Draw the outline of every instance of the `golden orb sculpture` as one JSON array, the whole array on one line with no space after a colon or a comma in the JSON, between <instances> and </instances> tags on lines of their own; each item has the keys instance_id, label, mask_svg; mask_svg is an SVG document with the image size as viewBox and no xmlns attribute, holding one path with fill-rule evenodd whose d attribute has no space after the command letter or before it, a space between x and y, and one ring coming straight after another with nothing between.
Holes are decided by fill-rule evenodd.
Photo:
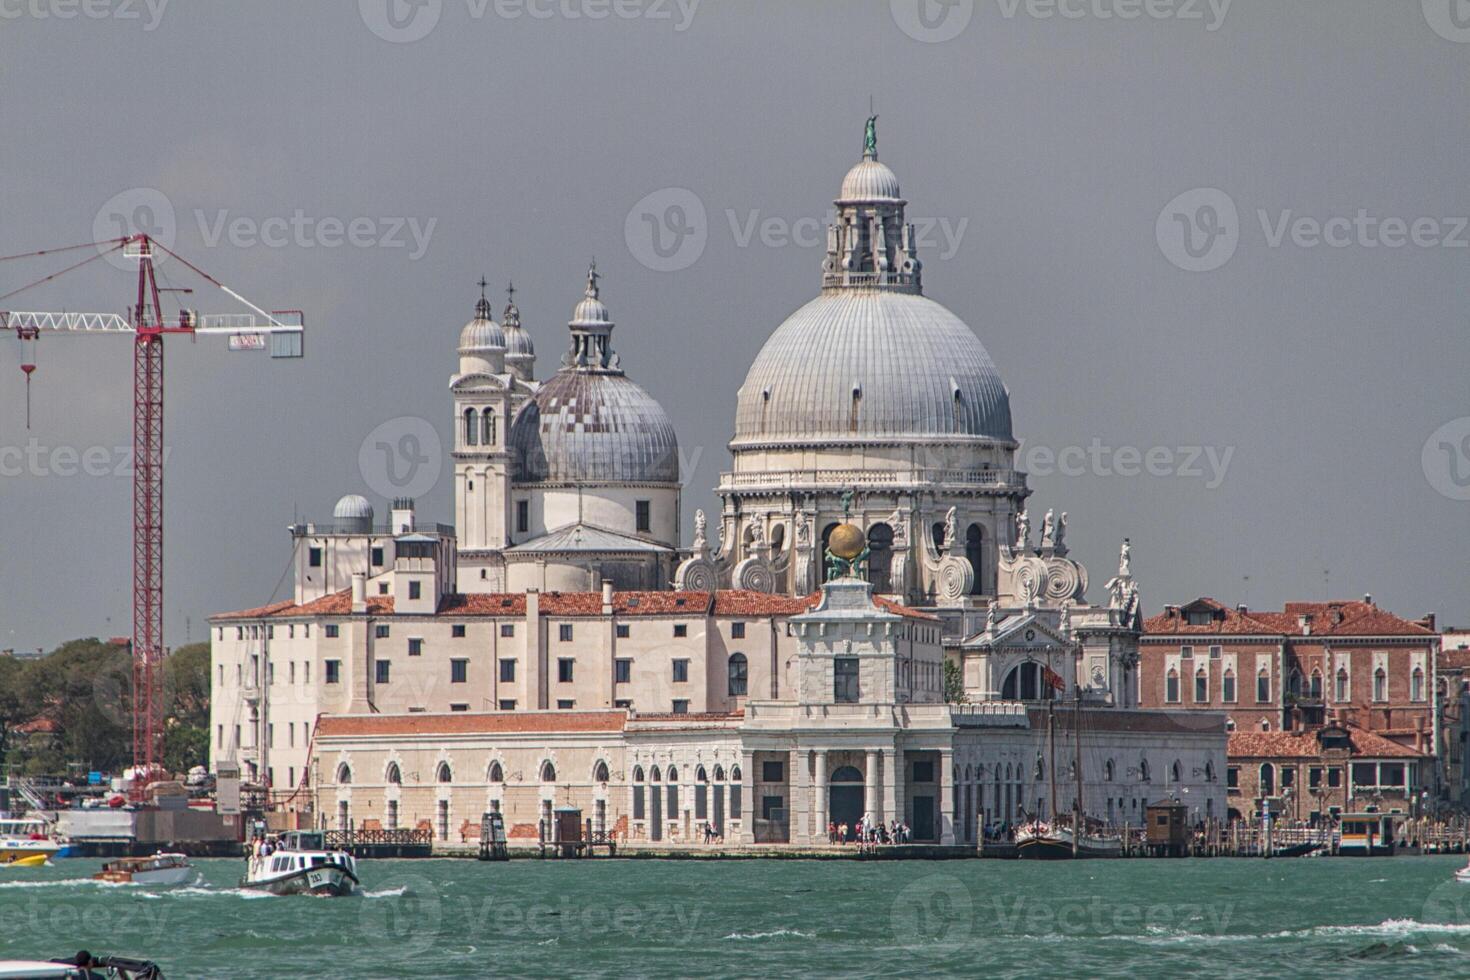
<instances>
[{"instance_id":1,"label":"golden orb sculpture","mask_svg":"<svg viewBox=\"0 0 1470 980\"><path fill-rule=\"evenodd\" d=\"M846 561L851 561L859 556L866 545L865 536L860 529L849 523L842 523L833 529L828 538L828 549L833 555Z\"/></svg>"}]
</instances>

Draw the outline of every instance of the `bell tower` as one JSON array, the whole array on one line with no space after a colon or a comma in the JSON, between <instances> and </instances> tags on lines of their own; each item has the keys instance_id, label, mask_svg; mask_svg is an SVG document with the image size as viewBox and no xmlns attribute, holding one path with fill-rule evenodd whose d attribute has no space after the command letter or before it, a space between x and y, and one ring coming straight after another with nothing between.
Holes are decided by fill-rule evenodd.
<instances>
[{"instance_id":1,"label":"bell tower","mask_svg":"<svg viewBox=\"0 0 1470 980\"><path fill-rule=\"evenodd\" d=\"M461 581L467 591L483 591L494 583L479 570L486 563L476 554L503 549L507 542L510 470L506 439L513 411L513 381L506 368L506 340L502 327L491 319L491 307L484 293L486 282L480 279L481 294L473 318L461 331L459 346L459 370L451 379L454 417L455 519L461 555Z\"/></svg>"}]
</instances>

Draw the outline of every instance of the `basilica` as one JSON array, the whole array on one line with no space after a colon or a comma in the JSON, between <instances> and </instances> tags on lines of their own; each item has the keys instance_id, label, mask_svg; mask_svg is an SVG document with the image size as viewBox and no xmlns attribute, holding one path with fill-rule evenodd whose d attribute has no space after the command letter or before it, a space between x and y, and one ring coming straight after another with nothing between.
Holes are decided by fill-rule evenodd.
<instances>
[{"instance_id":1,"label":"basilica","mask_svg":"<svg viewBox=\"0 0 1470 980\"><path fill-rule=\"evenodd\" d=\"M1142 615L1127 539L1098 601L1089 600L1089 571L1068 553L1068 514L1028 512L1026 475L1017 469L1009 390L974 330L923 292L923 267L896 174L878 158L875 120L869 119L861 157L840 182L817 294L774 330L736 393L731 470L720 477L718 514L693 513L693 539L683 543L678 443L672 419L621 360L595 265L573 307L557 369L538 379L535 348L512 295L498 323L484 294L460 334L452 378L454 524L421 521L412 500L393 501L385 524L365 497L343 496L330 521L292 526L295 585L292 599L211 618L214 676L212 760L237 763L299 819L332 826L431 826L442 840L473 832L483 810L502 810L514 837L547 834L553 807L573 806L624 841L817 842L835 817L907 822L918 840L973 847L984 826L1075 809L1110 825L1139 824L1148 804L1163 796L1183 801L1196 821L1224 815L1225 717L1140 707L1138 671Z\"/></svg>"}]
</instances>

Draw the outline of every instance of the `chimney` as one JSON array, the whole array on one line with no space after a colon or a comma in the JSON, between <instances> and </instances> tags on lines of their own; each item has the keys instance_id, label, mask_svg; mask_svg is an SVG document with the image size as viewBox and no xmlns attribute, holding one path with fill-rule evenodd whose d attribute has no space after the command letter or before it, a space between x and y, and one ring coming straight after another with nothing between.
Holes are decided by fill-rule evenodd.
<instances>
[{"instance_id":1,"label":"chimney","mask_svg":"<svg viewBox=\"0 0 1470 980\"><path fill-rule=\"evenodd\" d=\"M352 574L351 587L351 612L355 614L367 612L366 593L366 573L357 572Z\"/></svg>"},{"instance_id":2,"label":"chimney","mask_svg":"<svg viewBox=\"0 0 1470 980\"><path fill-rule=\"evenodd\" d=\"M1249 611L1247 605L1242 603L1237 605L1236 611L1241 614L1247 614Z\"/></svg>"},{"instance_id":3,"label":"chimney","mask_svg":"<svg viewBox=\"0 0 1470 980\"><path fill-rule=\"evenodd\" d=\"M395 498L392 503L391 518L391 533L396 534L408 533L414 531L414 519L415 501L411 498Z\"/></svg>"},{"instance_id":4,"label":"chimney","mask_svg":"<svg viewBox=\"0 0 1470 980\"><path fill-rule=\"evenodd\" d=\"M1369 593L1365 593L1363 597L1363 601L1366 605L1373 606L1373 596Z\"/></svg>"},{"instance_id":5,"label":"chimney","mask_svg":"<svg viewBox=\"0 0 1470 980\"><path fill-rule=\"evenodd\" d=\"M1299 626L1303 629L1303 635L1311 636L1311 626L1313 618L1311 614L1303 614L1298 617Z\"/></svg>"},{"instance_id":6,"label":"chimney","mask_svg":"<svg viewBox=\"0 0 1470 980\"><path fill-rule=\"evenodd\" d=\"M1432 632L1436 631L1437 618L1435 613L1431 611L1426 614L1423 621L1427 629Z\"/></svg>"},{"instance_id":7,"label":"chimney","mask_svg":"<svg viewBox=\"0 0 1470 980\"><path fill-rule=\"evenodd\" d=\"M609 581L603 581L601 590L602 596L602 615L611 615L613 611L613 595L614 597L613 583Z\"/></svg>"}]
</instances>

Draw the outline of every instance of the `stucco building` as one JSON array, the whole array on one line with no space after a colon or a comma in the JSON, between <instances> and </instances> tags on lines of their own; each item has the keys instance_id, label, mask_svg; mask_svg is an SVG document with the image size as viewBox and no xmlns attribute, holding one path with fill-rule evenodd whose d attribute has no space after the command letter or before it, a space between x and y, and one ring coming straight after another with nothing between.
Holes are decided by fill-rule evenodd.
<instances>
[{"instance_id":1,"label":"stucco building","mask_svg":"<svg viewBox=\"0 0 1470 980\"><path fill-rule=\"evenodd\" d=\"M973 843L983 825L1070 809L1080 786L1082 810L1114 824L1140 823L1146 803L1167 792L1187 801L1192 820L1224 815L1225 716L1147 705L1139 673L1140 597L1126 538L1103 596L1090 600L1088 569L1068 553L1068 515L1049 510L1032 525L1025 475L1015 471L1010 396L974 331L922 292L922 269L894 172L879 162L871 119L861 160L843 177L819 294L774 331L737 394L732 471L721 478L718 519L695 512L690 546L681 547L676 434L661 406L624 374L594 269L569 323L570 346L553 378L536 381L532 348L513 303L497 325L484 298L459 336L459 366L450 383L455 441L455 525L421 522L411 500L394 501L387 525L377 525L371 502L351 494L339 501L331 523L293 526L296 590L288 602L213 617L213 759L236 758L286 806L311 809L317 822L431 823L444 836L500 805L514 826L541 826L548 804L570 803L635 840L685 839L704 824L746 842L823 840L830 818L905 820L922 841ZM863 553L835 562L828 547L839 528Z\"/></svg>"}]
</instances>

